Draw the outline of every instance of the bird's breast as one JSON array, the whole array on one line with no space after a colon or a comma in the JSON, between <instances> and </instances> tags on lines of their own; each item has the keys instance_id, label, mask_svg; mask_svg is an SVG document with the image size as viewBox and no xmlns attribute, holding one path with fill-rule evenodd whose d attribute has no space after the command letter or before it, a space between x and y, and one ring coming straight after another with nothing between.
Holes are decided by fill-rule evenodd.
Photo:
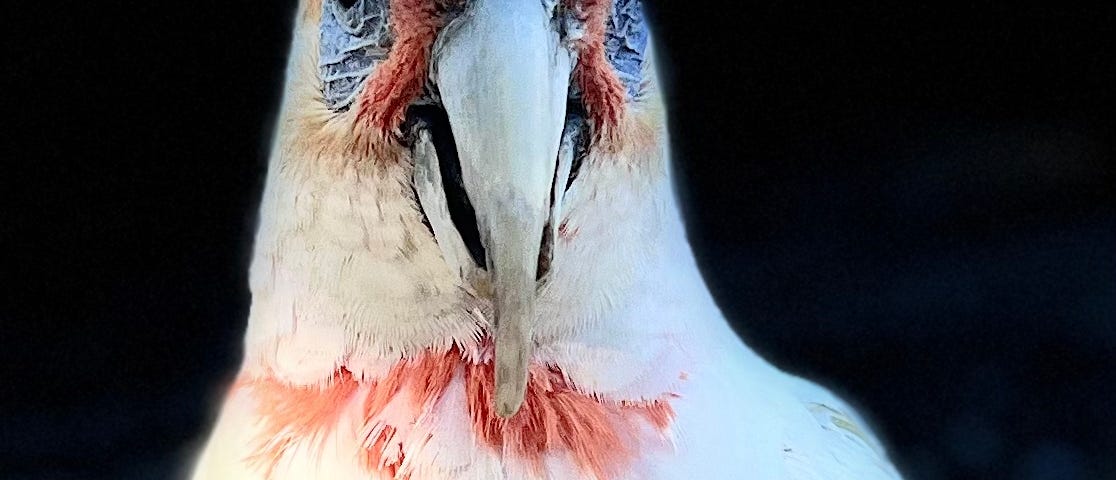
<instances>
[{"instance_id":1,"label":"bird's breast","mask_svg":"<svg viewBox=\"0 0 1116 480\"><path fill-rule=\"evenodd\" d=\"M315 455L314 444L333 435L354 435L352 457L366 471L390 478L419 478L479 468L502 472L497 478L548 478L556 471L576 471L580 477L607 479L628 477L641 456L669 450L675 392L664 391L654 398L624 400L606 399L578 389L558 366L537 363L531 366L526 399L521 411L510 419L499 419L492 407L494 379L490 341L471 347L454 347L442 352L432 351L400 361L376 378L362 378L344 365L318 385L296 386L267 375L240 378L233 394L248 397L261 426L245 460L265 476L271 477L295 456Z\"/></svg>"}]
</instances>

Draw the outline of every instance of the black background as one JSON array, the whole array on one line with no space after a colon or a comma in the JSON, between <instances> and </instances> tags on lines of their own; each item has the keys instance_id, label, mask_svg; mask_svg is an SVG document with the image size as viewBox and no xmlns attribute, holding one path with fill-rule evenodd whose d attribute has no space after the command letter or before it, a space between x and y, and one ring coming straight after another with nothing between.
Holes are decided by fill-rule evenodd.
<instances>
[{"instance_id":1,"label":"black background","mask_svg":"<svg viewBox=\"0 0 1116 480\"><path fill-rule=\"evenodd\" d=\"M663 1L649 4L669 95L675 162L693 244L712 289L735 326L753 347L787 369L821 379L869 411L910 479L1116 479L1116 325L1116 168L1113 161L1114 15L1109 7L1036 7L978 0L955 7L925 1L887 6L807 6L785 2ZM236 367L249 299L245 280L255 213L283 75L294 1L276 2L95 2L5 7L2 112L0 347L0 478L164 478L192 451L220 387Z\"/></svg>"}]
</instances>

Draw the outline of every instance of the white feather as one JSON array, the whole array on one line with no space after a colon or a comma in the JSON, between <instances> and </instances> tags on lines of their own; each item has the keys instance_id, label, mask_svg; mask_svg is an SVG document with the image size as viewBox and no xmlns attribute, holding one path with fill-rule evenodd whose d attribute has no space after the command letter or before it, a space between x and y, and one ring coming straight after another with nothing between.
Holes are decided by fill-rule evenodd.
<instances>
[{"instance_id":1,"label":"white feather","mask_svg":"<svg viewBox=\"0 0 1116 480\"><path fill-rule=\"evenodd\" d=\"M848 405L819 386L780 372L748 348L728 326L709 293L694 262L671 185L665 116L650 65L648 88L628 113L629 128L645 129L652 141L609 154L595 153L585 160L576 182L551 212L569 231L555 237L552 269L538 299L536 361L558 366L576 384L606 398L636 400L674 391L676 417L667 447L644 454L631 469L629 479L879 480L900 478L871 429ZM250 281L253 296L242 373L247 377L273 375L298 386L320 383L343 361L362 378L378 378L398 359L429 349L443 351L453 344L470 345L490 326L491 305L462 279L461 266L469 262L466 252L441 232L450 230L432 155L419 155L415 164L337 169L328 166L345 162L337 146L352 118L323 110L316 82L314 15L305 14L296 33L284 106L262 204ZM403 469L420 479L530 479L523 466L501 461L498 454L477 443L467 416L452 414L466 409L459 376L423 416L395 433L407 462ZM241 394L228 397L192 474L195 479L260 479L262 474L242 462L260 429L252 403ZM318 453L305 445L283 458L275 478L367 479L353 457L362 434L356 405ZM580 471L563 453L545 457L547 479L577 478ZM439 241L427 232L409 188L412 180ZM568 158L558 168L568 172Z\"/></svg>"}]
</instances>

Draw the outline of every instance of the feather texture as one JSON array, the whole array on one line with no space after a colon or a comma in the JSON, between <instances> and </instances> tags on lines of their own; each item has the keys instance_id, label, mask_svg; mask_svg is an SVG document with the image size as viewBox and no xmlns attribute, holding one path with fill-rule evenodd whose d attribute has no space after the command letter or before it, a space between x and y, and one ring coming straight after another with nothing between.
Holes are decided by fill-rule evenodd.
<instances>
[{"instance_id":1,"label":"feather texture","mask_svg":"<svg viewBox=\"0 0 1116 480\"><path fill-rule=\"evenodd\" d=\"M728 327L697 270L671 184L666 119L656 80L653 48L645 50L640 95L623 105L608 103L625 91L615 77L592 77L603 53L584 46L579 76L590 99L599 98L592 116L612 123L613 147L590 149L568 190L553 186L562 207L549 209L552 249L548 274L539 289L535 336L526 403L517 416L503 421L491 412L493 305L462 244L456 244L428 137L409 148L368 131L367 108L383 109L372 117L395 125L401 96L376 97L382 83L414 80L372 76L364 109L332 111L321 96L315 2L305 1L297 21L283 104L263 198L250 277L252 296L242 367L193 470L193 479L610 479L748 478L764 480L900 479L868 424L829 391L779 371L750 350ZM603 24L609 2L585 2L585 19ZM424 59L430 45L414 39L418 56L380 64L402 68ZM426 11L434 2L390 2ZM560 158L559 173L571 172L573 159Z\"/></svg>"}]
</instances>

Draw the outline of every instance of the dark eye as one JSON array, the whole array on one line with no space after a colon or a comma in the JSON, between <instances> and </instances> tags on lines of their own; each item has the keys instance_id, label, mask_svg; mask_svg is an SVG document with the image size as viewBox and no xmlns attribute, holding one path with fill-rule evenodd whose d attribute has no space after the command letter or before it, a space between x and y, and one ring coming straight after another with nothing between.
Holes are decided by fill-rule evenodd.
<instances>
[{"instance_id":1,"label":"dark eye","mask_svg":"<svg viewBox=\"0 0 1116 480\"><path fill-rule=\"evenodd\" d=\"M337 0L337 3L342 7L346 9L348 9L352 8L352 6L356 4L358 0Z\"/></svg>"}]
</instances>

